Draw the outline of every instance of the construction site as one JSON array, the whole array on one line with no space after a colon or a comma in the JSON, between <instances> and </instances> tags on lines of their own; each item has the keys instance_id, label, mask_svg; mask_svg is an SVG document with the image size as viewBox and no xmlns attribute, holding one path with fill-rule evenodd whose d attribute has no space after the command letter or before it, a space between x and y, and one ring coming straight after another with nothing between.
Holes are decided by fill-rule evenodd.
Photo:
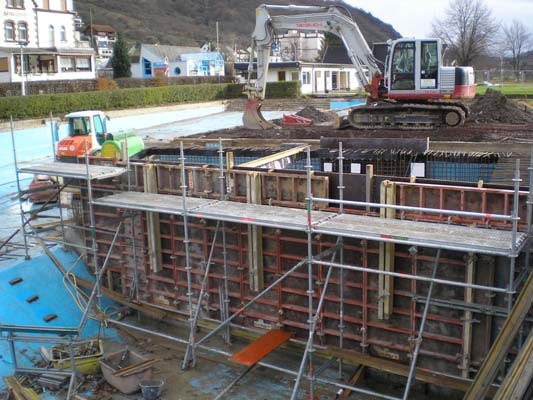
<instances>
[{"instance_id":1,"label":"construction site","mask_svg":"<svg viewBox=\"0 0 533 400\"><path fill-rule=\"evenodd\" d=\"M260 6L257 10L249 72L256 76L243 87L248 99L220 100L221 113L192 115L208 105L197 104L181 111L191 117L143 128L143 137L131 131L106 132L107 115L100 111L79 111L64 116L69 132L61 141L50 113L51 161L37 162L18 150L20 136L12 117L9 125L16 189L4 218L15 215L21 225L0 244L0 281L3 304L0 308L0 399L121 399L464 399L533 399L533 280L531 255L533 212L533 111L527 99L511 99L496 89L477 96L473 67L443 66L441 39L399 39L388 42L389 53L382 63L373 55L356 23L339 7ZM276 33L293 28L334 32L344 41L367 97L333 95L282 99L265 98L270 53ZM226 124L238 112L239 126ZM269 15L271 10L286 10L288 15ZM21 177L32 177L28 188Z\"/></svg>"}]
</instances>

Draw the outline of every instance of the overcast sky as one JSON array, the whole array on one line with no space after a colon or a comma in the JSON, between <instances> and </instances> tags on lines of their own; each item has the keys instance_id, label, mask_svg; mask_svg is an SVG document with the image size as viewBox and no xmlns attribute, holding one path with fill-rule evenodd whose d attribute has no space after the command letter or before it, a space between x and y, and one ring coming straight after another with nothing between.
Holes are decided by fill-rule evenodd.
<instances>
[{"instance_id":1,"label":"overcast sky","mask_svg":"<svg viewBox=\"0 0 533 400\"><path fill-rule=\"evenodd\" d=\"M391 24L396 30L404 36L411 37L427 37L431 31L431 21L436 17L442 16L447 7L449 0L344 0L348 3L371 13L375 16L387 23ZM513 18L521 20L528 27L533 28L533 0L486 0L487 5L492 9L495 16L503 22L511 22Z\"/></svg>"}]
</instances>

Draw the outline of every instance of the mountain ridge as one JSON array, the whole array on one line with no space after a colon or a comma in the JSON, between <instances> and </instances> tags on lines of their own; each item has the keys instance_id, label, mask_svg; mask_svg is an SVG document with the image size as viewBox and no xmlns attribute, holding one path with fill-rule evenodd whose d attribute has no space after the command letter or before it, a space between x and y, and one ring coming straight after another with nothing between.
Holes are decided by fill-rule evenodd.
<instances>
[{"instance_id":1,"label":"mountain ridge","mask_svg":"<svg viewBox=\"0 0 533 400\"><path fill-rule=\"evenodd\" d=\"M126 2L113 0L78 0L74 5L85 23L89 25L91 8L93 23L111 25L118 31L123 32L127 40L131 42L153 43L188 46L216 40L216 21L219 21L219 27L221 47L227 46L232 47L236 44L241 47L248 47L255 22L255 8L264 1L253 0L130 0ZM352 14L354 19L359 25L365 37L369 43L382 42L388 39L401 36L390 24L385 23L369 13L340 1L312 0L301 0L289 1L271 0L268 4L329 5L336 3L347 8Z\"/></svg>"}]
</instances>

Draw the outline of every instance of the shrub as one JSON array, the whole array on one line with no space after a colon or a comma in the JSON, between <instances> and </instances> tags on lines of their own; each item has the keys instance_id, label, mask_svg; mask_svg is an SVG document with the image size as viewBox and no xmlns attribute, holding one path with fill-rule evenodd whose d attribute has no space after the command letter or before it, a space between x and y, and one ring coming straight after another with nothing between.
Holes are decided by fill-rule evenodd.
<instances>
[{"instance_id":1,"label":"shrub","mask_svg":"<svg viewBox=\"0 0 533 400\"><path fill-rule=\"evenodd\" d=\"M114 90L118 88L118 86L116 82L110 79L106 78L98 78L96 82L96 91Z\"/></svg>"},{"instance_id":2,"label":"shrub","mask_svg":"<svg viewBox=\"0 0 533 400\"><path fill-rule=\"evenodd\" d=\"M47 117L51 112L56 115L63 115L74 111L91 110L108 110L155 106L176 103L192 103L237 98L243 95L243 84L198 84L196 85L179 85L159 87L143 88L120 89L79 93L70 93L9 97L0 98L0 120L7 120L12 115L14 119L35 118ZM267 97L296 97L299 92L298 82L278 82L267 85Z\"/></svg>"}]
</instances>

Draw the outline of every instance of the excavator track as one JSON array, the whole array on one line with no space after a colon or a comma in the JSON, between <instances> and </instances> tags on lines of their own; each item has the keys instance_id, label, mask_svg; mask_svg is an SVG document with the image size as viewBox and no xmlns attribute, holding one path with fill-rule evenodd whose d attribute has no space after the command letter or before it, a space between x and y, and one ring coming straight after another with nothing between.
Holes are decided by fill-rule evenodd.
<instances>
[{"instance_id":1,"label":"excavator track","mask_svg":"<svg viewBox=\"0 0 533 400\"><path fill-rule=\"evenodd\" d=\"M394 129L397 130L429 130L442 127L456 127L464 124L467 117L468 109L459 104L451 103L429 104L403 103L399 104L379 103L369 105L355 108L350 111L348 118L351 125L357 129L366 130Z\"/></svg>"}]
</instances>

